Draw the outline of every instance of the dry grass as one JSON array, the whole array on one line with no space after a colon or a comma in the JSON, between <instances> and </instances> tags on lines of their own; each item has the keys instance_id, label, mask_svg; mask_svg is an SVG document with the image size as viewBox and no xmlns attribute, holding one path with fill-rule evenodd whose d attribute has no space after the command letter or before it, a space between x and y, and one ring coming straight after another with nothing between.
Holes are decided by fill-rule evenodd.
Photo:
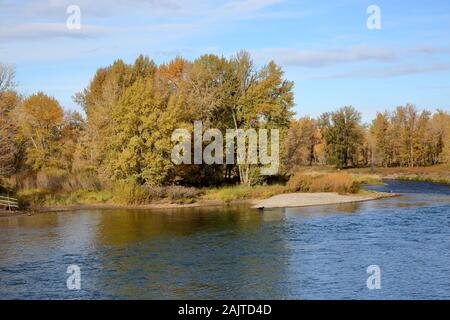
<instances>
[{"instance_id":1,"label":"dry grass","mask_svg":"<svg viewBox=\"0 0 450 320\"><path fill-rule=\"evenodd\" d=\"M390 179L409 180L435 182L446 183L450 183L450 164L440 164L426 167L416 167L412 168L406 167L393 167L385 168L381 167L369 168L352 168L339 170L332 166L324 165L306 166L297 168L297 172L302 172L305 174L316 176L334 173L349 173L359 184L378 184L382 183L382 179Z\"/></svg>"},{"instance_id":2,"label":"dry grass","mask_svg":"<svg viewBox=\"0 0 450 320\"><path fill-rule=\"evenodd\" d=\"M335 173L315 175L316 174L307 174L300 172L292 177L287 184L286 188L291 192L336 192L340 194L357 193L360 188L358 182L347 173Z\"/></svg>"},{"instance_id":3,"label":"dry grass","mask_svg":"<svg viewBox=\"0 0 450 320\"><path fill-rule=\"evenodd\" d=\"M425 167L416 167L412 168L404 167L382 168L375 168L373 169L367 168L349 169L348 172L356 176L360 176L369 174L376 175L380 177L380 179L384 178L404 180L426 181L431 182L450 183L450 165L446 164L437 165Z\"/></svg>"},{"instance_id":4,"label":"dry grass","mask_svg":"<svg viewBox=\"0 0 450 320\"><path fill-rule=\"evenodd\" d=\"M245 186L238 185L234 186L228 186L219 188L207 189L204 191L204 195L202 197L203 200L216 200L220 201L229 202L238 200L255 199L264 199L269 198L275 195L287 192L287 188L282 185L275 185L253 186Z\"/></svg>"}]
</instances>

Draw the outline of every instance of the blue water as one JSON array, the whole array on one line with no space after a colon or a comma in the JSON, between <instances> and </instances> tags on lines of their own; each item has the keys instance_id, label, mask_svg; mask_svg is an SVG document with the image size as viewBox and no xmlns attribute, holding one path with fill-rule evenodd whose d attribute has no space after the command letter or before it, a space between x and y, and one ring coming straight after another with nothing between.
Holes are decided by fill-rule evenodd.
<instances>
[{"instance_id":1,"label":"blue water","mask_svg":"<svg viewBox=\"0 0 450 320\"><path fill-rule=\"evenodd\" d=\"M162 211L108 210L79 211L0 219L0 299L77 299L81 298L112 299L450 299L450 186L438 184L394 181L388 181L387 185L372 187L378 190L404 193L401 197L361 203L292 209L282 209L262 212L245 207L204 208ZM68 290L66 284L68 265L77 264L81 270L81 290ZM381 272L381 290L368 290L366 283L368 276L367 267L371 265L379 265Z\"/></svg>"}]
</instances>

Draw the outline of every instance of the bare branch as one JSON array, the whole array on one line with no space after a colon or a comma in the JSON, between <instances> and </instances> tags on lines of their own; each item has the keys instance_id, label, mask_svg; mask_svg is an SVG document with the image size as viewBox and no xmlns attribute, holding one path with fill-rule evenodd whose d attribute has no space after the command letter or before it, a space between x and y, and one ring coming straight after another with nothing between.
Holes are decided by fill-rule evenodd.
<instances>
[{"instance_id":1,"label":"bare branch","mask_svg":"<svg viewBox=\"0 0 450 320\"><path fill-rule=\"evenodd\" d=\"M0 93L3 92L13 89L15 86L15 81L14 83L15 75L15 69L13 66L0 63Z\"/></svg>"}]
</instances>

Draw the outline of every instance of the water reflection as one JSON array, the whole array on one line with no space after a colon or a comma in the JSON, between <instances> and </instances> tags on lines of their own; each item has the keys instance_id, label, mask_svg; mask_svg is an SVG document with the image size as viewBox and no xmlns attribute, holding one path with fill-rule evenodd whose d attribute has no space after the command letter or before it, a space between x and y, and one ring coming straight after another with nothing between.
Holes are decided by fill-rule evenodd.
<instances>
[{"instance_id":1,"label":"water reflection","mask_svg":"<svg viewBox=\"0 0 450 320\"><path fill-rule=\"evenodd\" d=\"M278 232L263 232L283 219L283 214L263 214L245 207L180 209L167 212L132 210L85 211L48 214L15 218L2 223L1 252L0 260L2 277L5 281L0 286L0 297L7 297L100 297L185 298L191 296L206 298L220 297L260 298L283 294L281 285L284 281L287 252L287 246ZM75 293L64 290L65 268L70 264L79 264L85 280L82 292ZM17 282L21 275L38 274L39 281L34 285L35 291L29 290L28 283ZM45 271L39 269L37 264L28 261L44 261L47 266ZM45 286L56 280L57 285ZM260 279L271 279L270 284ZM52 270L51 275L47 274L46 270Z\"/></svg>"},{"instance_id":2,"label":"water reflection","mask_svg":"<svg viewBox=\"0 0 450 320\"><path fill-rule=\"evenodd\" d=\"M257 211L244 206L212 208L194 208L165 211L145 210L100 210L42 214L29 217L0 218L0 298L46 298L73 299L81 298L168 299L273 299L296 298L330 299L351 298L387 299L410 298L450 298L450 242L450 199L445 188L441 190L434 185L424 194L418 192L418 185L402 184L398 182L395 188L405 190L410 186L413 192L403 196L375 201L315 207L280 209ZM368 291L365 285L367 277L366 268L373 263L381 266L383 274L382 291ZM80 265L82 272L82 291L68 291L66 287L66 267L71 264ZM429 190L439 190L433 194Z\"/></svg>"}]
</instances>

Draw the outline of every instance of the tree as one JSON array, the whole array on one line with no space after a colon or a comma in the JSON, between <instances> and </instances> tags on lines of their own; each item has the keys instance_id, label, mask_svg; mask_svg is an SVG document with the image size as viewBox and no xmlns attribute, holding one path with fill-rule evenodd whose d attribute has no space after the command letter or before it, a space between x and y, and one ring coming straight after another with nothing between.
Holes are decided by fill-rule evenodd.
<instances>
[{"instance_id":1,"label":"tree","mask_svg":"<svg viewBox=\"0 0 450 320\"><path fill-rule=\"evenodd\" d=\"M114 178L122 180L131 179L138 184L160 185L168 182L168 176L173 165L171 161L171 134L176 125L176 112L171 112L167 92L160 92L156 80L139 80L134 85L127 89L115 108L112 116L114 135L110 145L111 149L108 163Z\"/></svg>"},{"instance_id":2,"label":"tree","mask_svg":"<svg viewBox=\"0 0 450 320\"><path fill-rule=\"evenodd\" d=\"M15 70L12 66L0 63L0 93L13 90L15 86L14 77L15 79Z\"/></svg>"},{"instance_id":3,"label":"tree","mask_svg":"<svg viewBox=\"0 0 450 320\"><path fill-rule=\"evenodd\" d=\"M44 94L43 92L39 92L24 100L20 108L20 115L19 122L21 129L21 133L29 142L26 152L27 154L27 163L31 166L33 170L39 170L43 168L54 167L61 167L61 146L60 142L61 134L61 127L63 124L63 110L57 100Z\"/></svg>"},{"instance_id":4,"label":"tree","mask_svg":"<svg viewBox=\"0 0 450 320\"><path fill-rule=\"evenodd\" d=\"M293 121L285 139L286 156L285 165L287 172L292 171L296 166L307 165L311 166L315 162L317 162L317 152L316 147L321 143L321 138L319 128L316 120L309 117L305 117Z\"/></svg>"},{"instance_id":5,"label":"tree","mask_svg":"<svg viewBox=\"0 0 450 320\"><path fill-rule=\"evenodd\" d=\"M446 112L442 110L437 110L437 112L433 114L430 125L430 129L429 133L431 137L431 143L430 156L431 164L436 164L440 162L446 163L450 164L450 113Z\"/></svg>"},{"instance_id":6,"label":"tree","mask_svg":"<svg viewBox=\"0 0 450 320\"><path fill-rule=\"evenodd\" d=\"M84 136L86 128L86 124L85 120L80 113L72 111L68 111L64 113L63 124L60 129L60 134L61 156L60 163L61 161L61 167L70 172L73 170L73 165L75 161L76 153L79 143L80 139Z\"/></svg>"},{"instance_id":7,"label":"tree","mask_svg":"<svg viewBox=\"0 0 450 320\"><path fill-rule=\"evenodd\" d=\"M335 112L322 114L319 119L319 124L326 146L326 150L328 161L339 167L353 166L357 164L357 158L358 150L362 144L363 140L363 129L361 125L361 114L352 107L347 106L342 108Z\"/></svg>"},{"instance_id":8,"label":"tree","mask_svg":"<svg viewBox=\"0 0 450 320\"><path fill-rule=\"evenodd\" d=\"M373 161L376 161L376 164L386 167L390 165L392 158L392 153L390 139L389 135L390 127L389 115L387 111L383 113L378 112L376 117L373 121L370 130L370 137L373 139L372 146L374 157Z\"/></svg>"},{"instance_id":9,"label":"tree","mask_svg":"<svg viewBox=\"0 0 450 320\"><path fill-rule=\"evenodd\" d=\"M259 70L255 69L249 54L246 52L241 52L231 59L235 77L231 79L234 88L230 100L227 104L233 123L235 129L263 128L280 130L283 137L289 126L293 113L290 111L294 104L293 93L293 82L283 79L284 74L281 68L272 61ZM251 164L243 164L238 166L241 184L247 185L251 184L251 177L250 173L252 168Z\"/></svg>"},{"instance_id":10,"label":"tree","mask_svg":"<svg viewBox=\"0 0 450 320\"><path fill-rule=\"evenodd\" d=\"M415 106L408 103L406 106L398 106L391 117L391 140L393 152L393 158L395 163L401 166L413 167L420 164L424 153L423 144L426 143L424 131L426 131L426 125L429 118L429 114L426 110L419 114Z\"/></svg>"},{"instance_id":11,"label":"tree","mask_svg":"<svg viewBox=\"0 0 450 320\"><path fill-rule=\"evenodd\" d=\"M18 140L17 142L17 137L18 129L15 115L16 109L20 102L20 99L16 92L12 91L0 92L0 170L0 176L8 177L16 171L17 163L19 161L21 148Z\"/></svg>"},{"instance_id":12,"label":"tree","mask_svg":"<svg viewBox=\"0 0 450 320\"><path fill-rule=\"evenodd\" d=\"M98 70L87 88L81 93L75 95L74 100L84 108L87 118L86 131L82 141L89 144L89 151L78 148L78 154L83 158L84 166L88 166L95 169L104 185L108 185L110 179L113 175L108 166L110 151L110 143L113 139L114 131L112 115L117 104L126 90L132 86L137 81L147 78L151 78L156 73L157 66L150 60L142 55L138 57L133 65L126 64L121 60L117 60L110 66Z\"/></svg>"}]
</instances>

